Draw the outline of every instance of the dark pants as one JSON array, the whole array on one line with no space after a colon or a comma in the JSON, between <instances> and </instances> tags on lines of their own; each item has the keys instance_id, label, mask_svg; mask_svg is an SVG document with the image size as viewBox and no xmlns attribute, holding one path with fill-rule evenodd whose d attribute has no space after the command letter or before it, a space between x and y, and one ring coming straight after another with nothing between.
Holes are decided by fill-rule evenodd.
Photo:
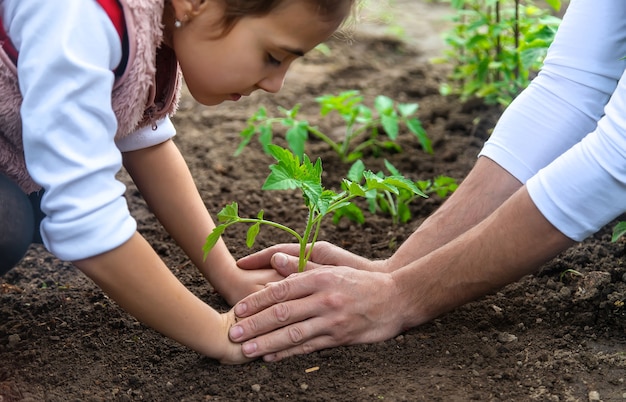
<instances>
[{"instance_id":1,"label":"dark pants","mask_svg":"<svg viewBox=\"0 0 626 402\"><path fill-rule=\"evenodd\" d=\"M39 227L41 221L45 215L41 212L40 203L43 191L27 195L22 192L18 185L4 175L0 173L0 275L4 274L16 265L22 258L32 243L41 243L41 239Z\"/></svg>"}]
</instances>

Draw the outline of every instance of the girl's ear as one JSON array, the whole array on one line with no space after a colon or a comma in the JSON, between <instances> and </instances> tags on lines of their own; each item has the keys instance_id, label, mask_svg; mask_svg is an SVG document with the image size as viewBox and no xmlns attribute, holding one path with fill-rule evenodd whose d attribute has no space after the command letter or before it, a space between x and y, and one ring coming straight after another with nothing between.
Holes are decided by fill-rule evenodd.
<instances>
[{"instance_id":1,"label":"girl's ear","mask_svg":"<svg viewBox=\"0 0 626 402\"><path fill-rule=\"evenodd\" d=\"M178 20L182 22L186 22L190 20L202 12L204 8L206 8L211 1L212 0L170 0L171 2L174 13L174 17Z\"/></svg>"}]
</instances>

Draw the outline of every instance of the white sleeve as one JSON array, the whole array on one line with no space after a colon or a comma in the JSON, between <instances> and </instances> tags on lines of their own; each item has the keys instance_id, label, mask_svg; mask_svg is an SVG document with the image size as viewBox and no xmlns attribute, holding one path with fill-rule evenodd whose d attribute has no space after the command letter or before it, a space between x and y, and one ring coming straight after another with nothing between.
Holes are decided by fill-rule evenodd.
<instances>
[{"instance_id":1,"label":"white sleeve","mask_svg":"<svg viewBox=\"0 0 626 402\"><path fill-rule=\"evenodd\" d=\"M575 240L580 241L596 232L609 222L626 211L626 73L619 82L617 89L611 98L606 108L606 114L599 122L595 130L528 181L527 186L531 198L543 215L565 235Z\"/></svg>"},{"instance_id":2,"label":"white sleeve","mask_svg":"<svg viewBox=\"0 0 626 402\"><path fill-rule=\"evenodd\" d=\"M571 1L539 75L514 101L503 114L480 154L491 158L524 183L538 171L579 141L594 129L626 65L626 61L620 59L626 55L626 2L619 0L597 2L593 0L575 0Z\"/></svg>"},{"instance_id":3,"label":"white sleeve","mask_svg":"<svg viewBox=\"0 0 626 402\"><path fill-rule=\"evenodd\" d=\"M61 7L56 1L22 0L4 0L4 8L6 28L19 53L18 74L23 100L21 111L26 162L30 174L45 190L42 202L42 211L47 215L41 226L43 240L49 250L62 260L78 260L106 252L126 242L136 230L135 220L131 217L124 196L125 186L114 177L122 165L120 152L114 143L117 121L111 107L111 95L114 78L112 71L121 59L121 45L119 37L106 13L95 1L75 0L64 0Z\"/></svg>"},{"instance_id":4,"label":"white sleeve","mask_svg":"<svg viewBox=\"0 0 626 402\"><path fill-rule=\"evenodd\" d=\"M116 144L119 150L123 152L133 151L153 146L164 142L175 136L176 132L175 128L169 117L167 116L155 122L155 127L147 126L142 128L120 139L116 140Z\"/></svg>"},{"instance_id":5,"label":"white sleeve","mask_svg":"<svg viewBox=\"0 0 626 402\"><path fill-rule=\"evenodd\" d=\"M624 143L624 120L610 114L615 114L624 95L624 84L617 85L626 67L626 61L622 59L626 54L626 2L619 0L600 2L589 0L573 0L570 4L539 75L523 93L506 110L480 154L492 159L528 186L531 197L544 216L563 233L574 240L581 240L593 233L625 210L625 202L616 202L616 195L623 198L624 177L617 172L624 159L616 158L611 152L626 152L602 148ZM595 204L588 201L594 199Z\"/></svg>"}]
</instances>

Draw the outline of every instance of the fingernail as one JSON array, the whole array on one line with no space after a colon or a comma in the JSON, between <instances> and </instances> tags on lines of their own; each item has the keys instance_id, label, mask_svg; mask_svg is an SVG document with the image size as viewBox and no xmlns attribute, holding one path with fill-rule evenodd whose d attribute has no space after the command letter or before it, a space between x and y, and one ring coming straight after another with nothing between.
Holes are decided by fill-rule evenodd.
<instances>
[{"instance_id":1,"label":"fingernail","mask_svg":"<svg viewBox=\"0 0 626 402\"><path fill-rule=\"evenodd\" d=\"M242 337L243 333L244 332L242 327L237 325L232 327L231 327L229 331L229 335L231 339L231 340L236 341L241 337Z\"/></svg>"},{"instance_id":2,"label":"fingernail","mask_svg":"<svg viewBox=\"0 0 626 402\"><path fill-rule=\"evenodd\" d=\"M239 317L243 316L246 313L247 309L247 304L245 303L240 303L236 305L234 309L235 315L237 315Z\"/></svg>"},{"instance_id":3,"label":"fingernail","mask_svg":"<svg viewBox=\"0 0 626 402\"><path fill-rule=\"evenodd\" d=\"M279 268L283 268L287 266L288 260L286 255L281 253L278 253L274 255L274 262L275 266Z\"/></svg>"},{"instance_id":4,"label":"fingernail","mask_svg":"<svg viewBox=\"0 0 626 402\"><path fill-rule=\"evenodd\" d=\"M270 354L263 356L263 360L266 362L271 362L275 360L276 358L276 354Z\"/></svg>"},{"instance_id":5,"label":"fingernail","mask_svg":"<svg viewBox=\"0 0 626 402\"><path fill-rule=\"evenodd\" d=\"M245 355L249 355L257 351L257 344L254 342L249 342L251 343L246 343L242 345L242 350L244 354Z\"/></svg>"}]
</instances>

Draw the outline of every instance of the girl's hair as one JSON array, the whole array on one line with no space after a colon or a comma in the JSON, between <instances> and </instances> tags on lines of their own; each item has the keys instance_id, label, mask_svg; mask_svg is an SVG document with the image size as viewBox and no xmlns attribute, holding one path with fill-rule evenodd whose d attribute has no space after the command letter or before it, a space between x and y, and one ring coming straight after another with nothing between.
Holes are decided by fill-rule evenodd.
<instances>
[{"instance_id":1,"label":"girl's hair","mask_svg":"<svg viewBox=\"0 0 626 402\"><path fill-rule=\"evenodd\" d=\"M312 9L316 11L319 16L328 21L339 20L345 20L354 8L354 4L359 0L221 0L224 7L224 14L221 22L224 34L228 33L237 22L244 17L249 16L256 16L261 17L266 15L289 1L304 1L309 4Z\"/></svg>"}]
</instances>

